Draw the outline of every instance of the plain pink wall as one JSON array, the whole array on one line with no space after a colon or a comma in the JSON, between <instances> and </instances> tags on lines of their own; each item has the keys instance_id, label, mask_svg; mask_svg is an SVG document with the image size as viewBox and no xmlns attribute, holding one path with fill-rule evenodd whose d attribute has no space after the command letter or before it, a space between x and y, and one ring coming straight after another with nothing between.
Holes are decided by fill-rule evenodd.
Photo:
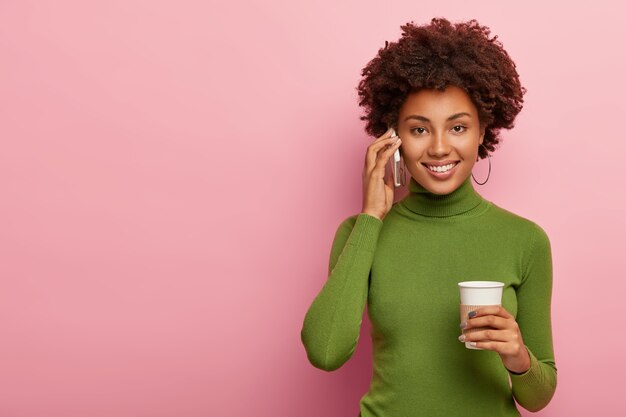
<instances>
[{"instance_id":1,"label":"plain pink wall","mask_svg":"<svg viewBox=\"0 0 626 417\"><path fill-rule=\"evenodd\" d=\"M355 89L362 68L388 40L396 40L405 22L427 23L436 15L459 21L474 18L492 29L514 60L527 93L523 111L492 159L492 175L486 186L474 186L486 198L543 226L552 240L554 268L553 327L559 386L551 403L538 416L615 416L623 407L620 387L626 371L621 307L624 296L624 157L625 66L623 9L595 1L592 8L569 2L449 2L298 1L249 1L244 4L223 1L83 0L0 1L0 344L0 413L1 417L286 416L355 416L371 375L369 325L366 317L356 354L340 369L330 374L310 366L299 337L304 314L325 281L330 244L339 221L360 210L362 157L371 138L364 133ZM486 160L475 168L477 179L486 176Z\"/></svg>"}]
</instances>

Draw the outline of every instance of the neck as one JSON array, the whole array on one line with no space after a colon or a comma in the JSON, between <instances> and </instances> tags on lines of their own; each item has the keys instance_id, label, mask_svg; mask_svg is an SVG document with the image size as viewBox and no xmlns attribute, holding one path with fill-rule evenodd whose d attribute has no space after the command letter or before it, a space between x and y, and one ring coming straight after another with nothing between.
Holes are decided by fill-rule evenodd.
<instances>
[{"instance_id":1,"label":"neck","mask_svg":"<svg viewBox=\"0 0 626 417\"><path fill-rule=\"evenodd\" d=\"M410 193L403 199L404 205L411 211L417 214L432 217L448 217L462 214L478 206L483 200L482 196L475 191L471 183L471 176L469 176L455 190L448 194L441 195L432 193L425 188L411 177L409 185L409 189Z\"/></svg>"}]
</instances>

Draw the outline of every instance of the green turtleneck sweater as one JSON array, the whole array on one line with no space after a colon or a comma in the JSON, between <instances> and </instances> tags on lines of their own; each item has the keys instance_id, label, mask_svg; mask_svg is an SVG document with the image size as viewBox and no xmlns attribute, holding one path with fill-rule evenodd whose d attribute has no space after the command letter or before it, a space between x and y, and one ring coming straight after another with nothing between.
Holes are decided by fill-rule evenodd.
<instances>
[{"instance_id":1,"label":"green turtleneck sweater","mask_svg":"<svg viewBox=\"0 0 626 417\"><path fill-rule=\"evenodd\" d=\"M365 305L370 319L373 351L373 372L370 388L360 400L360 417L463 416L520 416L514 400L527 410L536 411L546 406L555 392L557 379L551 329L552 262L550 242L544 230L533 222L499 207L474 191L469 176L456 190L446 195L432 194L411 178L408 196L394 204L383 220L363 213L348 217L339 226L332 244L327 280L307 311L300 336L312 366L328 371L341 367L352 355L357 344ZM504 282L502 306L515 317L531 359L530 369L520 375L507 371L497 351L468 349L457 338L461 334L459 314L460 295L457 283L469 280L490 280Z\"/></svg>"}]
</instances>

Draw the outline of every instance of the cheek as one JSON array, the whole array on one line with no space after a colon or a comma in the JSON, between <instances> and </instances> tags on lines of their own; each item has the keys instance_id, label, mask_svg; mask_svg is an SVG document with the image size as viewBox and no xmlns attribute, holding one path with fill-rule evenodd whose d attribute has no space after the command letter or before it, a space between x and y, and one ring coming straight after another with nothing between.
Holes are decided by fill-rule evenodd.
<instances>
[{"instance_id":1,"label":"cheek","mask_svg":"<svg viewBox=\"0 0 626 417\"><path fill-rule=\"evenodd\" d=\"M457 147L458 151L462 154L463 158L468 162L475 162L478 156L478 152L479 142L480 141L476 140L474 141L470 141L466 143L459 144Z\"/></svg>"},{"instance_id":2,"label":"cheek","mask_svg":"<svg viewBox=\"0 0 626 417\"><path fill-rule=\"evenodd\" d=\"M472 171L475 164L475 161L473 160L466 160L464 165L463 169L465 172L469 172Z\"/></svg>"},{"instance_id":3,"label":"cheek","mask_svg":"<svg viewBox=\"0 0 626 417\"><path fill-rule=\"evenodd\" d=\"M423 147L417 146L414 144L406 144L402 143L401 148L401 152L404 158L409 159L415 159L420 158L423 154L425 150Z\"/></svg>"}]
</instances>

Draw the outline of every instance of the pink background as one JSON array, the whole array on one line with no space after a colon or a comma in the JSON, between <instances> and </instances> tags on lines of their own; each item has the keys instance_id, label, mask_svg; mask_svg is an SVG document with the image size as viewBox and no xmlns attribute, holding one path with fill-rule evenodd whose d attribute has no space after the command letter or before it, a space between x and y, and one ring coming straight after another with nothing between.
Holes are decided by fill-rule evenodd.
<instances>
[{"instance_id":1,"label":"pink background","mask_svg":"<svg viewBox=\"0 0 626 417\"><path fill-rule=\"evenodd\" d=\"M299 337L304 314L325 281L330 245L338 223L361 209L361 172L365 148L372 139L364 133L355 89L362 68L388 40L396 40L405 22L427 23L436 15L459 21L475 18L492 29L514 60L527 93L523 111L493 158L490 182L476 189L486 198L541 225L552 238L554 268L553 327L559 386L552 401L538 416L617 416L622 406L624 362L623 303L624 220L625 88L624 9L599 0L584 9L571 2L434 2L312 1L249 1L242 5L223 1L83 0L0 1L0 285L0 415L4 417L145 416L356 416L371 375L369 321L365 317L357 353L340 369L330 374L310 366ZM480 181L486 176L486 159L473 170Z\"/></svg>"}]
</instances>

